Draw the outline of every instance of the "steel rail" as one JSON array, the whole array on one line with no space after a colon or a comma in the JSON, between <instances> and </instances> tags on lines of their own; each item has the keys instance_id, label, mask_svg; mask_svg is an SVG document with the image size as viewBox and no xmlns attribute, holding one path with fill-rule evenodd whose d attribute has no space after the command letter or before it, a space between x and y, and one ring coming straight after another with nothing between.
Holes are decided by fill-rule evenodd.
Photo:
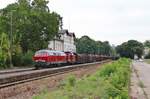
<instances>
[{"instance_id":1,"label":"steel rail","mask_svg":"<svg viewBox=\"0 0 150 99\"><path fill-rule=\"evenodd\" d=\"M4 77L4 79L0 79L0 83L2 80L5 82L1 84L0 85L0 89L3 88L15 85L20 84L27 82L28 82L41 79L53 76L62 74L76 70L76 69L85 68L89 66L92 66L98 64L102 64L110 61L111 60L106 60L104 61L92 63L81 64L68 66L62 67L55 69L53 69L53 68L46 71L45 71L34 73L29 74L30 76L24 79L19 79L19 77L15 77L14 75L15 79L16 80L10 81L12 80L8 81L6 81L10 79L5 79ZM20 78L25 77L25 75L20 75ZM43 74L42 74L43 72L47 72ZM40 72L41 74L41 75L39 74Z\"/></svg>"}]
</instances>

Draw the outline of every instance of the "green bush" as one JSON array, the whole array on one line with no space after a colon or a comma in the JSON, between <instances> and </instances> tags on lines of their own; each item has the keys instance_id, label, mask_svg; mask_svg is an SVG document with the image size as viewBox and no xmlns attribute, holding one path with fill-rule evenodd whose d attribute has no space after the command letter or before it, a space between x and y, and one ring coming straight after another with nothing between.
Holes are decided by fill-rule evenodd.
<instances>
[{"instance_id":1,"label":"green bush","mask_svg":"<svg viewBox=\"0 0 150 99\"><path fill-rule=\"evenodd\" d=\"M8 60L10 54L9 45L10 45L8 41L9 41L8 36L6 33L0 33L0 68L6 68L10 65L7 64L7 60Z\"/></svg>"},{"instance_id":2,"label":"green bush","mask_svg":"<svg viewBox=\"0 0 150 99\"><path fill-rule=\"evenodd\" d=\"M32 51L28 51L27 53L22 56L22 65L32 65L33 63L32 59L33 55L33 52Z\"/></svg>"},{"instance_id":3,"label":"green bush","mask_svg":"<svg viewBox=\"0 0 150 99\"><path fill-rule=\"evenodd\" d=\"M33 99L60 99L61 96L61 99L129 99L128 90L130 75L130 60L124 58L122 59L118 59L120 60L110 63L112 64L107 64L105 65L101 68L93 75L87 77L83 77L82 79L77 80L76 81L75 76L69 76L69 78L63 81L62 87L59 89L55 91L50 93L42 94L38 96L33 97Z\"/></svg>"},{"instance_id":4,"label":"green bush","mask_svg":"<svg viewBox=\"0 0 150 99\"><path fill-rule=\"evenodd\" d=\"M32 58L34 54L32 51L28 51L27 53L23 54L18 54L13 56L13 64L16 66L23 66L32 65L33 63Z\"/></svg>"},{"instance_id":5,"label":"green bush","mask_svg":"<svg viewBox=\"0 0 150 99\"><path fill-rule=\"evenodd\" d=\"M21 62L22 58L22 54L14 54L12 57L13 64L14 66L18 66L22 65L22 60Z\"/></svg>"},{"instance_id":6,"label":"green bush","mask_svg":"<svg viewBox=\"0 0 150 99\"><path fill-rule=\"evenodd\" d=\"M68 85L73 87L75 85L76 81L76 79L74 75L70 75L72 76L69 76L67 80L68 80L67 83L68 81Z\"/></svg>"},{"instance_id":7,"label":"green bush","mask_svg":"<svg viewBox=\"0 0 150 99\"><path fill-rule=\"evenodd\" d=\"M6 66L6 58L0 51L0 69L6 68L7 64Z\"/></svg>"},{"instance_id":8,"label":"green bush","mask_svg":"<svg viewBox=\"0 0 150 99\"><path fill-rule=\"evenodd\" d=\"M145 59L150 59L150 51L145 57Z\"/></svg>"}]
</instances>

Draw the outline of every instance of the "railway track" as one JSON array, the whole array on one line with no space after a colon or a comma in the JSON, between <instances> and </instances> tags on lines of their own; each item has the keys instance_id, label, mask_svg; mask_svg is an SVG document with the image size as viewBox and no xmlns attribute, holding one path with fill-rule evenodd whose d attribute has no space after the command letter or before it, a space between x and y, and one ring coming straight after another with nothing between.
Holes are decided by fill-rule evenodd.
<instances>
[{"instance_id":1,"label":"railway track","mask_svg":"<svg viewBox=\"0 0 150 99\"><path fill-rule=\"evenodd\" d=\"M104 61L92 63L81 64L68 66L56 68L52 68L37 70L26 71L20 72L16 72L10 73L3 75L0 76L0 89L3 88L11 86L18 84L19 84L31 81L38 80L43 78L47 78L48 77L57 75L62 74L68 72L70 72L76 69L81 68L86 68L87 66L91 66L93 65L105 63L110 61L111 60L106 60Z\"/></svg>"},{"instance_id":2,"label":"railway track","mask_svg":"<svg viewBox=\"0 0 150 99\"><path fill-rule=\"evenodd\" d=\"M23 69L18 69L8 70L4 70L0 71L0 75L5 74L12 73L21 72L28 71L35 70L35 68L21 68Z\"/></svg>"}]
</instances>

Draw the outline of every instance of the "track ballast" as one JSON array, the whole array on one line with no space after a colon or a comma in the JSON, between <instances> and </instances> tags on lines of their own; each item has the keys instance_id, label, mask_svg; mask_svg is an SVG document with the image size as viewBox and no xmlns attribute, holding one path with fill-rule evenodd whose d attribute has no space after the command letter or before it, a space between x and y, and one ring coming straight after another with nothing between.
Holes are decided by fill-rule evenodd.
<instances>
[{"instance_id":1,"label":"track ballast","mask_svg":"<svg viewBox=\"0 0 150 99\"><path fill-rule=\"evenodd\" d=\"M75 69L80 68L84 68L88 66L92 66L92 65L105 63L111 60L105 60L105 61L90 63L83 64L73 65L62 67L54 68L50 68L38 70L34 70L26 71L22 72L10 73L3 75L0 76L0 88L3 88L11 86L18 84L19 84L31 81L40 79L48 77L57 75L72 71Z\"/></svg>"}]
</instances>

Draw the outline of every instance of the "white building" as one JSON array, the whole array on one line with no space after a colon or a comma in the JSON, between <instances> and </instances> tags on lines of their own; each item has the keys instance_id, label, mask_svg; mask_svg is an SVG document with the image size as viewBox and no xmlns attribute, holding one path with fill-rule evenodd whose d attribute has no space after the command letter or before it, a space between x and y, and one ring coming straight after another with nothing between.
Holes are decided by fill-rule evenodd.
<instances>
[{"instance_id":1,"label":"white building","mask_svg":"<svg viewBox=\"0 0 150 99\"><path fill-rule=\"evenodd\" d=\"M68 30L60 30L58 33L57 37L56 35L55 38L51 41L49 41L48 48L52 50L65 51L69 51L76 52L75 39L75 34L73 33L68 32Z\"/></svg>"}]
</instances>

